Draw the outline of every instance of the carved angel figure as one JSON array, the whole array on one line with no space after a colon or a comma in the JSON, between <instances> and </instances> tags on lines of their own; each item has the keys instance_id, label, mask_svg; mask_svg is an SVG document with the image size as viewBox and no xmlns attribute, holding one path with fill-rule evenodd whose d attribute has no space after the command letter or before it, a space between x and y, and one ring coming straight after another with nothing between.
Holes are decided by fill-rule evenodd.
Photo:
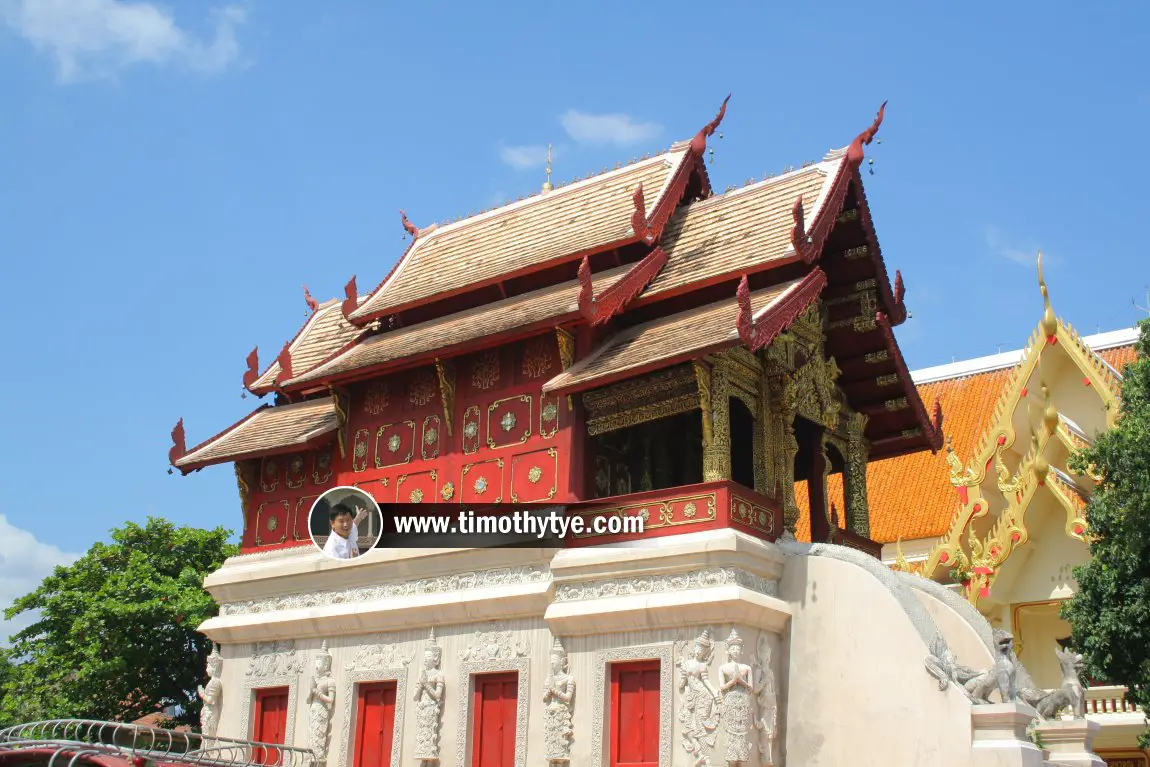
<instances>
[{"instance_id":1,"label":"carved angel figure","mask_svg":"<svg viewBox=\"0 0 1150 767\"><path fill-rule=\"evenodd\" d=\"M756 678L754 692L758 708L755 725L760 734L759 750L761 757L761 764L765 767L775 764L773 755L774 743L777 731L778 704L771 661L771 649L766 635L761 633L758 642L758 664L756 668Z\"/></svg>"},{"instance_id":2,"label":"carved angel figure","mask_svg":"<svg viewBox=\"0 0 1150 767\"><path fill-rule=\"evenodd\" d=\"M206 667L209 678L207 685L198 686L197 693L202 702L201 715L201 732L206 738L215 736L218 728L220 708L222 702L223 688L221 679L222 671L222 657L219 653L217 645L213 644L213 648L207 659Z\"/></svg>"},{"instance_id":3,"label":"carved angel figure","mask_svg":"<svg viewBox=\"0 0 1150 767\"><path fill-rule=\"evenodd\" d=\"M719 667L720 688L727 736L726 762L730 765L745 763L751 759L751 743L747 737L753 725L754 703L754 692L751 666L741 662L743 640L733 628L725 643L728 662Z\"/></svg>"},{"instance_id":4,"label":"carved angel figure","mask_svg":"<svg viewBox=\"0 0 1150 767\"><path fill-rule=\"evenodd\" d=\"M413 698L416 708L415 758L421 760L439 761L439 733L443 708L445 685L444 676L440 668L442 649L437 645L433 628L430 634L428 645L424 652L423 665L416 684Z\"/></svg>"},{"instance_id":5,"label":"carved angel figure","mask_svg":"<svg viewBox=\"0 0 1150 767\"><path fill-rule=\"evenodd\" d=\"M550 673L546 680L543 701L546 707L544 714L547 759L552 762L568 762L574 733L572 720L573 714L573 704L576 687L574 677L568 673L568 656L560 640L556 636L550 655Z\"/></svg>"},{"instance_id":6,"label":"carved angel figure","mask_svg":"<svg viewBox=\"0 0 1150 767\"><path fill-rule=\"evenodd\" d=\"M695 641L692 656L679 660L681 674L679 686L680 700L679 721L683 724L682 745L693 758L693 766L710 765L708 751L714 747L716 740L715 732L719 722L721 698L709 679L709 666L714 651L709 629L705 629Z\"/></svg>"},{"instance_id":7,"label":"carved angel figure","mask_svg":"<svg viewBox=\"0 0 1150 767\"><path fill-rule=\"evenodd\" d=\"M310 742L317 764L323 764L327 759L329 729L335 696L335 681L331 674L332 658L324 641L315 663L315 673L311 682L311 688L307 698Z\"/></svg>"}]
</instances>

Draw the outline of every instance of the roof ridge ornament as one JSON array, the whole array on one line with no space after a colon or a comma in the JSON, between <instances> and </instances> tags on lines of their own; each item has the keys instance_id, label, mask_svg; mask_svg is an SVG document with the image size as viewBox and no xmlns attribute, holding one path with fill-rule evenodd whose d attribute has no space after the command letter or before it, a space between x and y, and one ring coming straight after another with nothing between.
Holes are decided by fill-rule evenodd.
<instances>
[{"instance_id":1,"label":"roof ridge ornament","mask_svg":"<svg viewBox=\"0 0 1150 767\"><path fill-rule=\"evenodd\" d=\"M319 303L313 298L306 284L303 287L305 302L312 313L317 311L319 307Z\"/></svg>"},{"instance_id":2,"label":"roof ridge ornament","mask_svg":"<svg viewBox=\"0 0 1150 767\"><path fill-rule=\"evenodd\" d=\"M249 354L246 359L247 368L243 375L243 385L246 390L251 391L253 385L255 384L259 377L258 344Z\"/></svg>"},{"instance_id":3,"label":"roof ridge ornament","mask_svg":"<svg viewBox=\"0 0 1150 767\"><path fill-rule=\"evenodd\" d=\"M553 190L554 186L551 180L552 172L552 146L549 142L547 148L546 165L545 169L546 177L541 189L541 193L545 194Z\"/></svg>"},{"instance_id":4,"label":"roof ridge ornament","mask_svg":"<svg viewBox=\"0 0 1150 767\"><path fill-rule=\"evenodd\" d=\"M400 209L401 219L404 230L412 237L413 241L418 239L421 234L421 230L409 221L404 210Z\"/></svg>"},{"instance_id":5,"label":"roof ridge ornament","mask_svg":"<svg viewBox=\"0 0 1150 767\"><path fill-rule=\"evenodd\" d=\"M791 243L797 254L801 254L806 245L812 241L811 237L807 234L805 222L805 213L803 205L803 196L801 193L797 198L792 209L792 216L794 223L791 235Z\"/></svg>"},{"instance_id":6,"label":"roof ridge ornament","mask_svg":"<svg viewBox=\"0 0 1150 767\"><path fill-rule=\"evenodd\" d=\"M635 236L642 239L648 244L654 243L655 235L648 226L646 212L644 188L641 181L633 194L632 198L634 209L631 222L633 231Z\"/></svg>"},{"instance_id":7,"label":"roof ridge ornament","mask_svg":"<svg viewBox=\"0 0 1150 767\"><path fill-rule=\"evenodd\" d=\"M702 158L706 150L706 142L708 137L712 135L721 123L725 115L727 104L732 94L729 94L723 101L720 109L716 117L702 128L690 142L690 149L693 153Z\"/></svg>"},{"instance_id":8,"label":"roof ridge ornament","mask_svg":"<svg viewBox=\"0 0 1150 767\"><path fill-rule=\"evenodd\" d=\"M1042 264L1043 254L1040 249L1037 254L1037 267L1039 287L1043 299L1044 307L1041 325L1043 333L1048 343L1055 344L1057 335L1057 319L1052 308L1048 289L1044 277Z\"/></svg>"},{"instance_id":9,"label":"roof ridge ornament","mask_svg":"<svg viewBox=\"0 0 1150 767\"><path fill-rule=\"evenodd\" d=\"M291 343L289 340L284 346L276 360L280 367L280 371L276 374L275 384L282 387L282 385L293 377L291 354L290 347Z\"/></svg>"},{"instance_id":10,"label":"roof ridge ornament","mask_svg":"<svg viewBox=\"0 0 1150 767\"><path fill-rule=\"evenodd\" d=\"M170 433L173 444L169 451L169 460L171 465L175 466L177 461L182 458L187 454L185 429L182 416Z\"/></svg>"},{"instance_id":11,"label":"roof ridge ornament","mask_svg":"<svg viewBox=\"0 0 1150 767\"><path fill-rule=\"evenodd\" d=\"M341 310L345 319L349 319L350 315L356 310L358 303L358 292L356 284L356 277L354 274L345 286L345 299L341 304Z\"/></svg>"},{"instance_id":12,"label":"roof ridge ornament","mask_svg":"<svg viewBox=\"0 0 1150 767\"><path fill-rule=\"evenodd\" d=\"M847 159L853 166L858 167L864 158L864 151L863 147L871 143L878 131L884 118L885 108L888 102L884 101L871 125L854 139L847 150Z\"/></svg>"}]
</instances>

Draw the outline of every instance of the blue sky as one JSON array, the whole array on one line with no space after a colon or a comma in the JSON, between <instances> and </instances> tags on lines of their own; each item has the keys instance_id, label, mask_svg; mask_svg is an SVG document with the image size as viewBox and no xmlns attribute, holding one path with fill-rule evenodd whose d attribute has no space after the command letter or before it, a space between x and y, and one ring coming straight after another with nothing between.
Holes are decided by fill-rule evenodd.
<instances>
[{"instance_id":1,"label":"blue sky","mask_svg":"<svg viewBox=\"0 0 1150 767\"><path fill-rule=\"evenodd\" d=\"M337 295L351 274L374 286L403 250L400 206L419 224L448 220L539 189L542 146L556 144L555 178L569 180L690 137L733 92L711 174L718 189L820 157L866 128L883 99L891 100L867 188L888 267L904 271L912 317L897 333L913 368L1021 346L1040 315L1032 252L1044 248L1055 309L1087 333L1130 326L1150 280L1136 223L1144 219L1145 132L1150 120L1150 11L1144 3L690 3L532 3L250 2L71 0L0 0L0 275L6 315L0 479L9 499L0 522L0 599L25 590L11 575L36 573L105 537L111 527L152 514L203 526L240 525L233 474L225 466L185 478L165 474L169 429L183 415L193 444L248 412L257 402L239 397L245 355L257 343L268 359L305 319L302 283L321 299Z\"/></svg>"}]
</instances>

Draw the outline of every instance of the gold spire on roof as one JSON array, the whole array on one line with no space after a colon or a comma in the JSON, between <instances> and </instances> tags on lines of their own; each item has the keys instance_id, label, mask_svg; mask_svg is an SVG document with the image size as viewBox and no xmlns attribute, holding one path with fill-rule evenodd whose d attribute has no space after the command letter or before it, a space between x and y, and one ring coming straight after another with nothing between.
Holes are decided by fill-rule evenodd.
<instances>
[{"instance_id":1,"label":"gold spire on roof","mask_svg":"<svg viewBox=\"0 0 1150 767\"><path fill-rule=\"evenodd\" d=\"M554 189L551 181L552 167L552 145L548 144L547 150L546 169L546 179L542 186L542 192L546 193Z\"/></svg>"},{"instance_id":2,"label":"gold spire on roof","mask_svg":"<svg viewBox=\"0 0 1150 767\"><path fill-rule=\"evenodd\" d=\"M1057 329L1057 320L1052 309L1048 290L1044 278L1042 266L1042 253L1040 250L1037 257L1038 277L1040 290L1044 304L1044 311L1041 326L1045 335L1048 340L1055 337Z\"/></svg>"}]
</instances>

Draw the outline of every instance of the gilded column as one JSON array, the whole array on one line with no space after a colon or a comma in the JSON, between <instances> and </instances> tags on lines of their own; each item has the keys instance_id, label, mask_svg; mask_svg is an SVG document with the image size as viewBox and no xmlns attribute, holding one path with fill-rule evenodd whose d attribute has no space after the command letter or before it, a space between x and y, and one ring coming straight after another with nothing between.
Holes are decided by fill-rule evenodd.
<instances>
[{"instance_id":1,"label":"gilded column","mask_svg":"<svg viewBox=\"0 0 1150 767\"><path fill-rule=\"evenodd\" d=\"M769 438L773 446L770 451L775 469L771 480L781 491L781 502L783 507L785 528L793 533L797 524L799 513L794 492L794 467L799 448L794 428L797 392L793 377L784 374L773 378L769 381L770 403L770 427Z\"/></svg>"},{"instance_id":2,"label":"gilded column","mask_svg":"<svg viewBox=\"0 0 1150 767\"><path fill-rule=\"evenodd\" d=\"M703 460L703 482L726 480L731 479L730 438L730 417L729 408L730 386L727 372L721 364L716 364L711 371L710 393L711 439L704 447Z\"/></svg>"},{"instance_id":3,"label":"gilded column","mask_svg":"<svg viewBox=\"0 0 1150 767\"><path fill-rule=\"evenodd\" d=\"M758 405L753 442L754 458L754 490L766 496L775 498L774 467L773 443L771 437L773 427L769 388L766 375L760 375Z\"/></svg>"},{"instance_id":4,"label":"gilded column","mask_svg":"<svg viewBox=\"0 0 1150 767\"><path fill-rule=\"evenodd\" d=\"M867 419L864 414L856 413L849 417L847 428L848 439L844 483L847 527L853 532L864 537L870 538L869 513L869 504L867 494L867 469L869 445L864 435Z\"/></svg>"}]
</instances>

